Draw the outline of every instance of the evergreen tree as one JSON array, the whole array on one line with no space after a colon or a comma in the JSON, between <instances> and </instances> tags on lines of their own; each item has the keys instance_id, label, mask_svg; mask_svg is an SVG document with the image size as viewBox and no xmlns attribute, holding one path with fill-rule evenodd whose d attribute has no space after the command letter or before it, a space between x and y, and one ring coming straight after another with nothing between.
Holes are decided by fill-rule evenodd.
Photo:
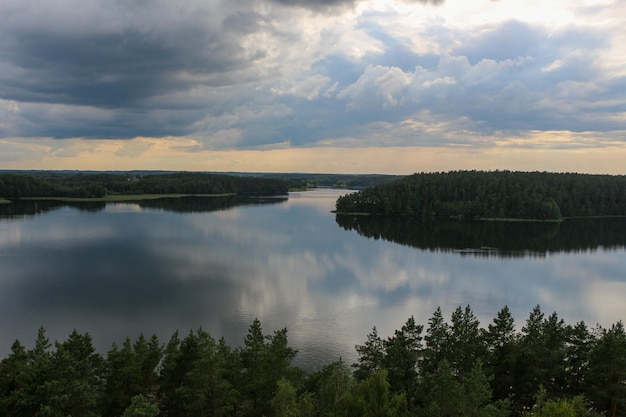
<instances>
[{"instance_id":1,"label":"evergreen tree","mask_svg":"<svg viewBox=\"0 0 626 417\"><path fill-rule=\"evenodd\" d=\"M224 378L223 361L216 342L206 331L200 329L193 335L195 348L194 356L180 386L176 390L176 394L180 397L185 415L201 417L216 416L225 416L232 412L233 406L230 402L230 383Z\"/></svg>"},{"instance_id":2,"label":"evergreen tree","mask_svg":"<svg viewBox=\"0 0 626 417\"><path fill-rule=\"evenodd\" d=\"M322 417L329 417L345 415L350 397L355 386L355 382L349 369L343 361L339 360L326 365L320 370L314 373L308 378L307 383L308 391L314 393L315 403L317 414Z\"/></svg>"},{"instance_id":3,"label":"evergreen tree","mask_svg":"<svg viewBox=\"0 0 626 417\"><path fill-rule=\"evenodd\" d=\"M187 370L182 366L183 359L181 351L181 341L177 330L171 337L164 350L164 355L159 374L159 389L158 393L159 399L159 407L164 417L176 417L184 415L183 410L184 405L176 391L182 384Z\"/></svg>"},{"instance_id":4,"label":"evergreen tree","mask_svg":"<svg viewBox=\"0 0 626 417\"><path fill-rule=\"evenodd\" d=\"M537 305L530 314L523 329L519 344L519 354L516 369L515 387L516 401L521 408L530 407L534 402L534 396L540 386L544 387L550 395L559 396L564 393L564 382L567 333L567 329L562 319L558 319L556 312L547 318Z\"/></svg>"},{"instance_id":5,"label":"evergreen tree","mask_svg":"<svg viewBox=\"0 0 626 417\"><path fill-rule=\"evenodd\" d=\"M297 394L296 390L288 380L283 378L278 381L276 393L271 401L271 407L274 417L302 417L300 408L298 402Z\"/></svg>"},{"instance_id":6,"label":"evergreen tree","mask_svg":"<svg viewBox=\"0 0 626 417\"><path fill-rule=\"evenodd\" d=\"M81 334L74 330L66 341L61 343L55 342L56 349L51 355L49 372L44 383L40 388L42 400L37 415L51 417L82 416L87 417L99 415L97 407L99 396L103 361L100 355L96 353L91 338L88 334Z\"/></svg>"},{"instance_id":7,"label":"evergreen tree","mask_svg":"<svg viewBox=\"0 0 626 417\"><path fill-rule=\"evenodd\" d=\"M121 416L124 417L156 417L159 412L158 406L145 397L141 394L138 394L131 399L131 404L126 408Z\"/></svg>"},{"instance_id":8,"label":"evergreen tree","mask_svg":"<svg viewBox=\"0 0 626 417\"><path fill-rule=\"evenodd\" d=\"M574 397L583 393L587 384L587 376L589 368L589 360L593 341L593 336L583 321L572 327L568 327L568 338L566 348L566 365L564 378L565 384L565 393L570 396Z\"/></svg>"},{"instance_id":9,"label":"evergreen tree","mask_svg":"<svg viewBox=\"0 0 626 417\"><path fill-rule=\"evenodd\" d=\"M375 371L382 369L383 365L383 361L385 353L383 341L378 334L377 328L373 327L372 332L367 335L367 339L363 345L356 345L355 349L358 355L358 361L353 365L355 368L355 377L360 381L367 379Z\"/></svg>"},{"instance_id":10,"label":"evergreen tree","mask_svg":"<svg viewBox=\"0 0 626 417\"><path fill-rule=\"evenodd\" d=\"M493 319L493 323L489 324L485 335L485 339L487 347L486 362L486 370L488 374L492 375L491 385L494 397L499 400L504 400L511 397L514 394L513 389L515 374L514 374L518 351L517 340L515 329L514 319L507 305L498 312L497 317Z\"/></svg>"},{"instance_id":11,"label":"evergreen tree","mask_svg":"<svg viewBox=\"0 0 626 417\"><path fill-rule=\"evenodd\" d=\"M419 370L418 365L422 352L422 336L423 326L416 323L412 315L400 330L396 330L393 336L383 342L384 350L383 367L387 370L391 388L394 393L403 393L407 399L407 408L411 410Z\"/></svg>"},{"instance_id":12,"label":"evergreen tree","mask_svg":"<svg viewBox=\"0 0 626 417\"><path fill-rule=\"evenodd\" d=\"M294 378L296 371L290 364L298 351L288 346L287 329L276 330L273 335L264 336L260 321L256 318L249 329L244 341L244 346L241 352L241 360L243 375L243 384L240 390L243 396L245 406L243 410L244 415L262 415L271 413L271 401L274 396L278 381L283 378L289 379Z\"/></svg>"},{"instance_id":13,"label":"evergreen tree","mask_svg":"<svg viewBox=\"0 0 626 417\"><path fill-rule=\"evenodd\" d=\"M471 370L477 360L484 358L485 354L485 350L484 341L481 334L480 324L468 305L463 310L460 306L456 308L451 317L447 341L447 347L448 351L447 356L457 375L463 375Z\"/></svg>"},{"instance_id":14,"label":"evergreen tree","mask_svg":"<svg viewBox=\"0 0 626 417\"><path fill-rule=\"evenodd\" d=\"M598 409L606 412L609 417L616 417L619 408L625 406L626 400L626 334L621 320L608 329L600 329L600 334L590 353L589 368L589 384L588 395Z\"/></svg>"},{"instance_id":15,"label":"evergreen tree","mask_svg":"<svg viewBox=\"0 0 626 417\"><path fill-rule=\"evenodd\" d=\"M449 326L445 321L440 307L438 307L429 320L427 329L424 337L425 345L422 362L420 368L422 373L433 373L439 367L439 363L448 357L448 348Z\"/></svg>"},{"instance_id":16,"label":"evergreen tree","mask_svg":"<svg viewBox=\"0 0 626 417\"><path fill-rule=\"evenodd\" d=\"M13 344L9 356L0 362L0 415L7 416L23 417L32 415L34 406L32 396L34 387L32 386L33 378L29 354L17 339Z\"/></svg>"},{"instance_id":17,"label":"evergreen tree","mask_svg":"<svg viewBox=\"0 0 626 417\"><path fill-rule=\"evenodd\" d=\"M400 417L407 416L406 404L406 400L403 395L391 393L389 383L387 379L387 371L383 369L372 373L369 378L359 383L355 388L351 403L348 408L347 416L372 417Z\"/></svg>"},{"instance_id":18,"label":"evergreen tree","mask_svg":"<svg viewBox=\"0 0 626 417\"><path fill-rule=\"evenodd\" d=\"M455 417L459 414L460 405L464 399L464 391L454 372L453 368L446 359L439 361L436 368L431 372L426 373L423 377L420 383L418 395L421 401L421 409L418 415L425 417Z\"/></svg>"},{"instance_id":19,"label":"evergreen tree","mask_svg":"<svg viewBox=\"0 0 626 417\"><path fill-rule=\"evenodd\" d=\"M120 348L114 343L108 353L105 364L105 374L106 380L102 402L102 415L114 417L118 416L131 404L132 398L140 394L150 400L156 398L158 389L158 377L157 368L161 360L163 352L157 337L153 335L149 342L142 334L133 344L127 337Z\"/></svg>"}]
</instances>

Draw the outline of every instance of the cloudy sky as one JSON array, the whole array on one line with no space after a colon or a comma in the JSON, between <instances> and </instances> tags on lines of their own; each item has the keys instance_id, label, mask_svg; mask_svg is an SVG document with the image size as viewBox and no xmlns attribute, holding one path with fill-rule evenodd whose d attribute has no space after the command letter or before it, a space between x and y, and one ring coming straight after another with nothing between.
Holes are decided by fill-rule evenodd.
<instances>
[{"instance_id":1,"label":"cloudy sky","mask_svg":"<svg viewBox=\"0 0 626 417\"><path fill-rule=\"evenodd\" d=\"M0 169L153 169L223 171L275 171L408 174L412 172L459 169L515 169L626 174L626 1L618 0L168 0L3 0L0 4Z\"/></svg>"}]
</instances>

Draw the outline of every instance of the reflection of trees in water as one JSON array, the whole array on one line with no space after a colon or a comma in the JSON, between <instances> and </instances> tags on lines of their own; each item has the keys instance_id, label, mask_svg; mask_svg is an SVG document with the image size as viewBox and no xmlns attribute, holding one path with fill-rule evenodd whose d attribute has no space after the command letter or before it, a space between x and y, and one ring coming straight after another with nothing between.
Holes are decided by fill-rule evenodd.
<instances>
[{"instance_id":1,"label":"reflection of trees in water","mask_svg":"<svg viewBox=\"0 0 626 417\"><path fill-rule=\"evenodd\" d=\"M270 204L277 204L287 201L287 196L275 197L258 197L233 195L221 197L194 197L164 198L149 200L118 202L122 204L136 204L145 209L154 209L182 213L197 213L224 210L239 206ZM31 216L56 210L64 207L68 207L87 212L97 212L103 210L107 204L119 204L114 202L73 202L53 200L15 200L8 204L0 204L0 218Z\"/></svg>"},{"instance_id":2,"label":"reflection of trees in water","mask_svg":"<svg viewBox=\"0 0 626 417\"><path fill-rule=\"evenodd\" d=\"M458 252L462 255L510 257L539 256L557 252L575 252L593 250L600 248L626 248L626 218L567 220L563 222L508 222L484 221L427 220L399 217L336 215L336 223L346 230L354 230L364 237L385 240L425 250Z\"/></svg>"},{"instance_id":3,"label":"reflection of trees in water","mask_svg":"<svg viewBox=\"0 0 626 417\"><path fill-rule=\"evenodd\" d=\"M193 197L167 198L151 200L144 200L137 202L140 207L148 209L162 209L160 210L182 213L195 213L224 210L240 206L278 204L287 201L288 197L284 196L276 197L258 197L233 195L222 197Z\"/></svg>"},{"instance_id":4,"label":"reflection of trees in water","mask_svg":"<svg viewBox=\"0 0 626 417\"><path fill-rule=\"evenodd\" d=\"M0 205L0 218L9 217L17 217L32 216L56 210L65 207L69 207L88 212L95 212L103 210L106 206L106 202L70 202L54 200L14 200L10 203Z\"/></svg>"}]
</instances>

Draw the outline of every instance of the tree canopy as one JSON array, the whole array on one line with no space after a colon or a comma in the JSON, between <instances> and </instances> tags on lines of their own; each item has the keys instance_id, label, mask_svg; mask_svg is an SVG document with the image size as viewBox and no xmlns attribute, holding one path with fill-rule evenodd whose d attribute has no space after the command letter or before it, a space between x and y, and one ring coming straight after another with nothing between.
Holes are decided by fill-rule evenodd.
<instances>
[{"instance_id":1,"label":"tree canopy","mask_svg":"<svg viewBox=\"0 0 626 417\"><path fill-rule=\"evenodd\" d=\"M548 220L558 220L565 217L626 216L626 176L596 175L568 173L493 171L454 171L445 173L417 173L390 183L366 188L358 192L340 197L336 203L336 212L341 213L362 213L380 215L423 217L486 218L498 218Z\"/></svg>"},{"instance_id":2,"label":"tree canopy","mask_svg":"<svg viewBox=\"0 0 626 417\"><path fill-rule=\"evenodd\" d=\"M279 179L191 172L150 174L108 173L21 172L0 174L0 196L10 199L26 197L53 197L96 198L114 194L136 195L141 194L221 194L260 195L280 195L288 193L288 182Z\"/></svg>"},{"instance_id":3,"label":"tree canopy","mask_svg":"<svg viewBox=\"0 0 626 417\"><path fill-rule=\"evenodd\" d=\"M622 415L626 402L626 333L622 323L590 329L583 323L567 324L556 313L546 314L537 305L518 331L509 309L505 306L486 327L482 327L469 306L459 306L447 320L439 307L424 326L411 317L388 337L382 337L374 327L363 344L355 346L358 358L352 366L332 358L315 369L303 370L292 364L298 352L289 346L286 328L266 334L259 320L254 320L240 346L232 347L199 328L183 337L177 332L163 345L156 336L127 339L120 345L114 344L105 355L96 352L89 334L73 331L65 341L51 343L41 327L32 349L27 350L20 341L15 341L8 356L0 361L0 416L176 417L181 416L290 416L313 417L352 416L486 417L493 416L547 417L562 416L586 417Z\"/></svg>"}]
</instances>

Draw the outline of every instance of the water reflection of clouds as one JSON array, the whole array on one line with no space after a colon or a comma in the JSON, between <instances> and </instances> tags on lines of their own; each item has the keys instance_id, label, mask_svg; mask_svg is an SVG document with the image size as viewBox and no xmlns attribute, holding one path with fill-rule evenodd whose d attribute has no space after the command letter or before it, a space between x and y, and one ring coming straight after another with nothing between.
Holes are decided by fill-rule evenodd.
<instances>
[{"instance_id":1,"label":"water reflection of clouds","mask_svg":"<svg viewBox=\"0 0 626 417\"><path fill-rule=\"evenodd\" d=\"M22 240L22 230L16 222L0 222L0 250L9 251L19 244Z\"/></svg>"},{"instance_id":2,"label":"water reflection of clouds","mask_svg":"<svg viewBox=\"0 0 626 417\"><path fill-rule=\"evenodd\" d=\"M335 200L305 194L282 205L242 207L220 212L180 214L154 210L141 213L130 211L90 213L69 218L58 211L12 223L0 222L0 248L11 248L12 236L29 235L28 254L38 262L3 258L0 286L0 315L17 318L0 323L0 336L5 340L7 334L31 340L42 323L57 337L64 337L74 328L92 332L95 340L108 343L143 332L169 337L176 328L183 332L201 326L235 344L241 343L247 327L256 316L261 319L266 331L288 326L291 340L310 364L330 352L351 361L354 357L353 345L363 343L373 325L386 337L413 315L418 323L425 324L439 305L447 319L457 306L469 304L485 327L505 304L510 306L519 330L533 307L539 303L545 312L557 311L568 323L580 320L608 325L626 316L626 307L621 301L626 293L625 277L626 261L622 251L555 254L542 258L461 257L452 252L421 250L381 240L368 239L338 227L328 209ZM55 237L59 237L67 254L54 247Z\"/></svg>"},{"instance_id":3,"label":"water reflection of clouds","mask_svg":"<svg viewBox=\"0 0 626 417\"><path fill-rule=\"evenodd\" d=\"M140 213L146 211L136 203L111 203L113 204L108 204L104 207L103 211L110 213Z\"/></svg>"},{"instance_id":4,"label":"water reflection of clouds","mask_svg":"<svg viewBox=\"0 0 626 417\"><path fill-rule=\"evenodd\" d=\"M58 247L79 242L87 243L94 242L114 236L116 232L113 227L109 225L89 222L89 219L79 216L67 216L65 212L59 212L59 215L54 223L44 220L44 216L36 216L22 223L9 223L10 227L10 232L6 235L11 239L7 242L4 238L4 232L0 238L0 244L5 244L8 246L17 246L21 245L32 246L38 246L47 245L51 247ZM69 213L76 213L72 209Z\"/></svg>"},{"instance_id":5,"label":"water reflection of clouds","mask_svg":"<svg viewBox=\"0 0 626 417\"><path fill-rule=\"evenodd\" d=\"M326 214L335 209L335 201L341 196L350 192L346 190L328 189L320 188L313 191L291 192L289 195L288 205L293 206L305 206L309 208L314 208L319 212Z\"/></svg>"}]
</instances>

